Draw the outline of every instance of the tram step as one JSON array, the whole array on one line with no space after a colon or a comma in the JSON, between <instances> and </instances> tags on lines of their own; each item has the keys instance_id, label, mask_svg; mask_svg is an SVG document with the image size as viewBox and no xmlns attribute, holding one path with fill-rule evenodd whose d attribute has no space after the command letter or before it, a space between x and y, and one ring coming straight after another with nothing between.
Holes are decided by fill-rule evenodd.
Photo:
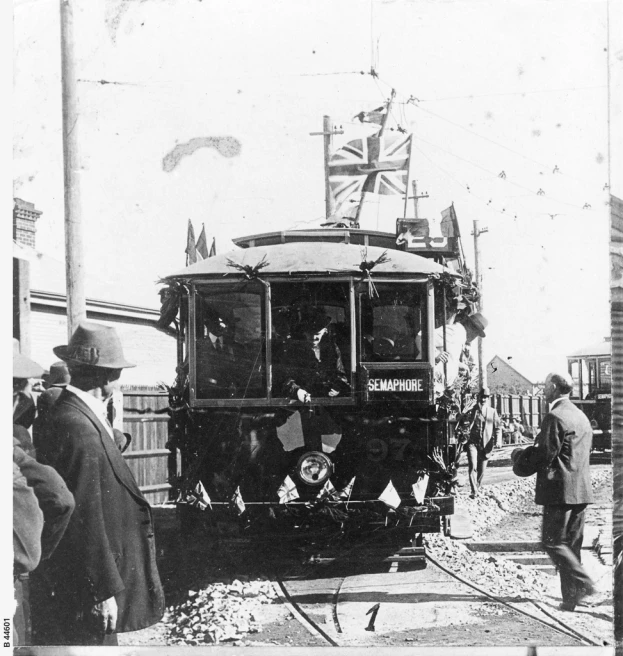
<instances>
[{"instance_id":1,"label":"tram step","mask_svg":"<svg viewBox=\"0 0 623 656\"><path fill-rule=\"evenodd\" d=\"M473 551L484 552L540 552L544 550L540 541L497 541L493 542L483 541L470 541L464 543L467 548Z\"/></svg>"},{"instance_id":2,"label":"tram step","mask_svg":"<svg viewBox=\"0 0 623 656\"><path fill-rule=\"evenodd\" d=\"M551 567L553 568L551 561L545 553L541 554L537 552L527 553L529 554L513 553L512 552L507 554L499 554L502 556L513 562L524 565Z\"/></svg>"}]
</instances>

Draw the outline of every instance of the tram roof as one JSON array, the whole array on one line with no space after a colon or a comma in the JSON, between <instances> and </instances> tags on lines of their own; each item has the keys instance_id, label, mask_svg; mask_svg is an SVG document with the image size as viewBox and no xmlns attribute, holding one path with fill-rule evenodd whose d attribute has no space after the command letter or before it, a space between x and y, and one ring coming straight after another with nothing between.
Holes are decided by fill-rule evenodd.
<instances>
[{"instance_id":1,"label":"tram roof","mask_svg":"<svg viewBox=\"0 0 623 656\"><path fill-rule=\"evenodd\" d=\"M198 262L165 277L164 280L183 278L222 277L226 275L235 278L245 274L230 264L253 267L264 261L265 265L259 272L259 276L272 275L296 272L302 274L327 274L361 275L360 264L364 261L375 261L386 251L387 261L376 265L373 269L373 275L401 274L406 275L428 275L446 272L458 277L456 273L432 260L412 253L372 246L363 247L359 245L318 241L309 241L250 247L211 257Z\"/></svg>"},{"instance_id":2,"label":"tram roof","mask_svg":"<svg viewBox=\"0 0 623 656\"><path fill-rule=\"evenodd\" d=\"M567 356L568 359L581 357L596 356L607 356L611 355L612 344L609 338L602 340L602 342L585 347L579 349Z\"/></svg>"}]
</instances>

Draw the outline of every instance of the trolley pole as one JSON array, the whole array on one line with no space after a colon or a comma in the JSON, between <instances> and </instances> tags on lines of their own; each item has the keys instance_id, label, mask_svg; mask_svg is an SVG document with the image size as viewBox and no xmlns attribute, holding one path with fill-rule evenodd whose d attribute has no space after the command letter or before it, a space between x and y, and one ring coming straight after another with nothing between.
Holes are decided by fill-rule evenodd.
<instances>
[{"instance_id":1,"label":"trolley pole","mask_svg":"<svg viewBox=\"0 0 623 656\"><path fill-rule=\"evenodd\" d=\"M325 207L326 219L329 220L334 211L334 205L330 187L329 172L329 166L331 153L332 139L333 135L339 134L343 134L343 130L335 130L330 116L324 114L323 119L323 132L311 132L309 136L323 136L324 146L324 172L325 182Z\"/></svg>"},{"instance_id":2,"label":"trolley pole","mask_svg":"<svg viewBox=\"0 0 623 656\"><path fill-rule=\"evenodd\" d=\"M66 269L67 327L69 339L82 319L86 318L86 302L84 286L82 225L79 170L77 128L78 119L74 32L74 15L78 0L60 0L62 106L63 124L64 198Z\"/></svg>"},{"instance_id":3,"label":"trolley pole","mask_svg":"<svg viewBox=\"0 0 623 656\"><path fill-rule=\"evenodd\" d=\"M482 234L488 232L488 228L479 228L479 221L474 219L473 224L474 248L474 255L475 281L478 286L480 293L480 298L478 306L480 312L483 312L484 308L481 266L481 257L478 237ZM478 356L479 378L479 388L487 386L487 378L486 365L484 358L483 340L479 336L478 341Z\"/></svg>"}]
</instances>

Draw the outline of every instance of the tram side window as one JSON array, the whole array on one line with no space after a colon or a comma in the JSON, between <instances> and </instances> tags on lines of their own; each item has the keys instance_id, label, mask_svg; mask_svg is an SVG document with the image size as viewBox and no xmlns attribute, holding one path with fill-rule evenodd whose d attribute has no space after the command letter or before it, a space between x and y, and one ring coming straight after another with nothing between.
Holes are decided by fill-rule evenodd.
<instances>
[{"instance_id":1,"label":"tram side window","mask_svg":"<svg viewBox=\"0 0 623 656\"><path fill-rule=\"evenodd\" d=\"M196 361L196 398L201 399L261 398L266 397L265 366L265 348L263 312L263 289L253 290L247 288L241 291L234 289L199 290L195 297L196 339L195 349Z\"/></svg>"},{"instance_id":2,"label":"tram side window","mask_svg":"<svg viewBox=\"0 0 623 656\"><path fill-rule=\"evenodd\" d=\"M424 286L411 283L375 284L378 296L369 294L368 289L360 291L361 331L361 352L363 361L372 362L389 362L393 361L404 362L420 361L426 358L426 298Z\"/></svg>"},{"instance_id":3,"label":"tram side window","mask_svg":"<svg viewBox=\"0 0 623 656\"><path fill-rule=\"evenodd\" d=\"M272 352L273 378L272 397L296 399L299 390L304 390L313 398L338 398L351 394L350 376L351 366L351 342L349 286L346 282L275 283L271 284Z\"/></svg>"}]
</instances>

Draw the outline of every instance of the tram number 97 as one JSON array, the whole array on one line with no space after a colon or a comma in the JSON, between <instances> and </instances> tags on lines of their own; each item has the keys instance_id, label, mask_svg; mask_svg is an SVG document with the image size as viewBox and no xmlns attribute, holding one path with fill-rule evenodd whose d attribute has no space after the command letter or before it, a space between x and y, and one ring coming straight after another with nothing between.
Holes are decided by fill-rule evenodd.
<instances>
[{"instance_id":1,"label":"tram number 97","mask_svg":"<svg viewBox=\"0 0 623 656\"><path fill-rule=\"evenodd\" d=\"M380 462L386 459L401 461L405 460L406 450L410 443L409 438L390 438L388 441L377 438L372 438L367 443L367 449L368 459L374 462Z\"/></svg>"}]
</instances>

